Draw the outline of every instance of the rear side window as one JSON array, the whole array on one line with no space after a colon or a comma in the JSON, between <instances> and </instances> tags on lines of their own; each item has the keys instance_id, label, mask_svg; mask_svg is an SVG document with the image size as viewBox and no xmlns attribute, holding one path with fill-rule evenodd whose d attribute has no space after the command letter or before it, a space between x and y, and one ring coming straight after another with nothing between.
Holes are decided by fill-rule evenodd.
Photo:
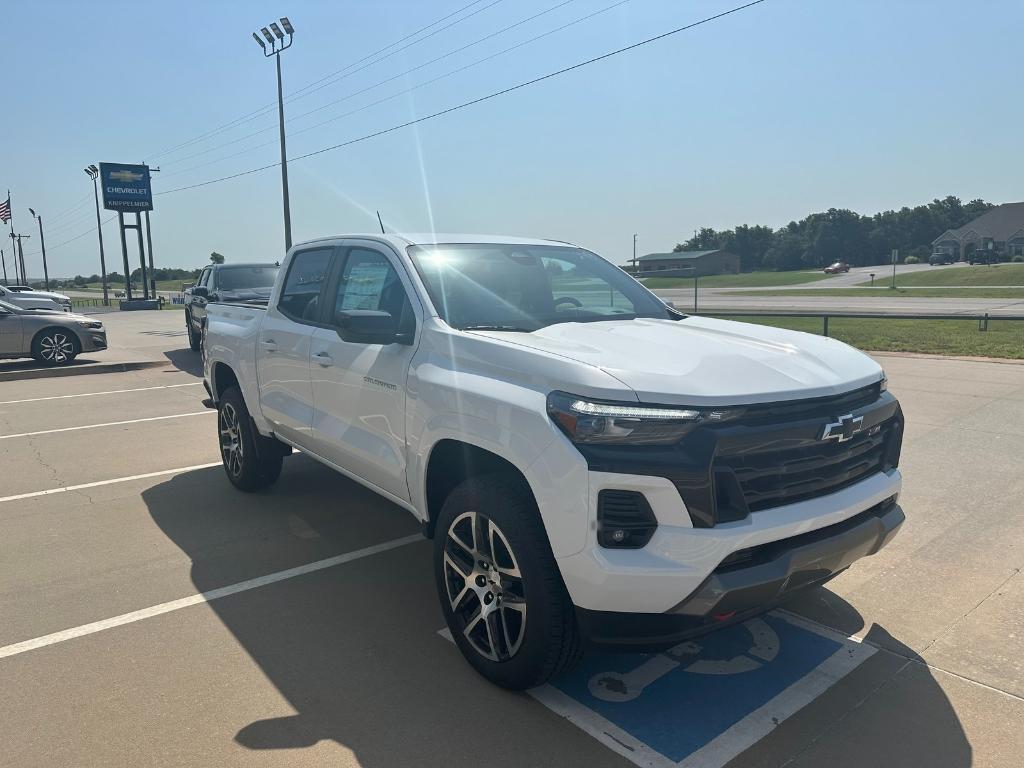
<instances>
[{"instance_id":1,"label":"rear side window","mask_svg":"<svg viewBox=\"0 0 1024 768\"><path fill-rule=\"evenodd\" d=\"M319 296L328 273L333 248L320 248L297 252L292 258L284 285L279 299L278 308L284 314L295 320L302 322L316 322L319 318Z\"/></svg>"},{"instance_id":2,"label":"rear side window","mask_svg":"<svg viewBox=\"0 0 1024 768\"><path fill-rule=\"evenodd\" d=\"M414 328L414 317L412 308L400 279L394 267L381 252L357 247L349 251L335 296L333 308L334 317L340 312L354 310L386 311L399 321L401 330L411 332Z\"/></svg>"}]
</instances>

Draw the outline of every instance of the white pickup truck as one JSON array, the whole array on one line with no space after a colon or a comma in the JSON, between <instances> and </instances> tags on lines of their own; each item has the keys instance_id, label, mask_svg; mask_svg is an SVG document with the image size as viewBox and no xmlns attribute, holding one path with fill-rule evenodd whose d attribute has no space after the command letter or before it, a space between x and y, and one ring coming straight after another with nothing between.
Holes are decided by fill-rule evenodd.
<instances>
[{"instance_id":1,"label":"white pickup truck","mask_svg":"<svg viewBox=\"0 0 1024 768\"><path fill-rule=\"evenodd\" d=\"M410 511L434 541L434 571L441 607L456 643L470 664L491 681L509 688L528 688L573 665L586 647L658 650L747 618L826 580L888 543L902 523L899 462L904 420L882 370L871 358L831 338L677 313L612 263L582 248L554 241L474 236L350 235L312 241L291 248L266 305L210 303L205 342L205 382L218 418L222 459L229 480L246 492L273 484L293 446Z\"/></svg>"}]
</instances>

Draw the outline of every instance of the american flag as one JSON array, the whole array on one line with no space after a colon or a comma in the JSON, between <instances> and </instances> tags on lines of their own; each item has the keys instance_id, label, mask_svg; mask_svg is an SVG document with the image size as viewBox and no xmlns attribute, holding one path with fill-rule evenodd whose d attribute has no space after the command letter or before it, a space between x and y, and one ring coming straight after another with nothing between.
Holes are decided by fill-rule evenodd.
<instances>
[{"instance_id":1,"label":"american flag","mask_svg":"<svg viewBox=\"0 0 1024 768\"><path fill-rule=\"evenodd\" d=\"M6 224L11 218L11 212L10 197L8 196L7 200L0 204L0 221Z\"/></svg>"}]
</instances>

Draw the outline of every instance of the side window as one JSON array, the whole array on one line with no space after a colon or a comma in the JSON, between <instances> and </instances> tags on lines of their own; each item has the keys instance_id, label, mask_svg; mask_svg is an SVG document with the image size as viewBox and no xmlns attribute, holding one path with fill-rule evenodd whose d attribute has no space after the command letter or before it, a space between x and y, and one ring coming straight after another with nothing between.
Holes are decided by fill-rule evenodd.
<instances>
[{"instance_id":1,"label":"side window","mask_svg":"<svg viewBox=\"0 0 1024 768\"><path fill-rule=\"evenodd\" d=\"M211 270L209 267L203 269L198 279L196 284L199 286L207 286Z\"/></svg>"},{"instance_id":2,"label":"side window","mask_svg":"<svg viewBox=\"0 0 1024 768\"><path fill-rule=\"evenodd\" d=\"M363 248L352 248L349 252L338 285L333 307L334 315L341 311L358 310L387 311L398 321L402 330L411 330L414 323L411 305L395 268L381 252Z\"/></svg>"},{"instance_id":3,"label":"side window","mask_svg":"<svg viewBox=\"0 0 1024 768\"><path fill-rule=\"evenodd\" d=\"M319 318L319 295L329 269L333 248L320 248L297 252L292 258L284 285L278 303L278 309L284 314L299 322L316 322Z\"/></svg>"}]
</instances>

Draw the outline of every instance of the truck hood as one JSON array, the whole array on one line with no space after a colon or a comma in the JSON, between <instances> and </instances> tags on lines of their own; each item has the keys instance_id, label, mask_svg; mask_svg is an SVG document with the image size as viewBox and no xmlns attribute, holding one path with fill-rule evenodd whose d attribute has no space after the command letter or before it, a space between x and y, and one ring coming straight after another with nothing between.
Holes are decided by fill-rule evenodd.
<instances>
[{"instance_id":1,"label":"truck hood","mask_svg":"<svg viewBox=\"0 0 1024 768\"><path fill-rule=\"evenodd\" d=\"M834 339L757 325L692 316L677 321L652 319L587 323L559 323L531 333L495 332L473 332L480 335L562 356L603 370L630 387L641 402L696 405L727 405L819 397L843 393L878 381L884 375L879 365L866 355Z\"/></svg>"},{"instance_id":2,"label":"truck hood","mask_svg":"<svg viewBox=\"0 0 1024 768\"><path fill-rule=\"evenodd\" d=\"M60 302L68 302L69 298L65 295L53 292L45 291L34 291L25 291L17 293L16 295L25 297L50 299Z\"/></svg>"}]
</instances>

